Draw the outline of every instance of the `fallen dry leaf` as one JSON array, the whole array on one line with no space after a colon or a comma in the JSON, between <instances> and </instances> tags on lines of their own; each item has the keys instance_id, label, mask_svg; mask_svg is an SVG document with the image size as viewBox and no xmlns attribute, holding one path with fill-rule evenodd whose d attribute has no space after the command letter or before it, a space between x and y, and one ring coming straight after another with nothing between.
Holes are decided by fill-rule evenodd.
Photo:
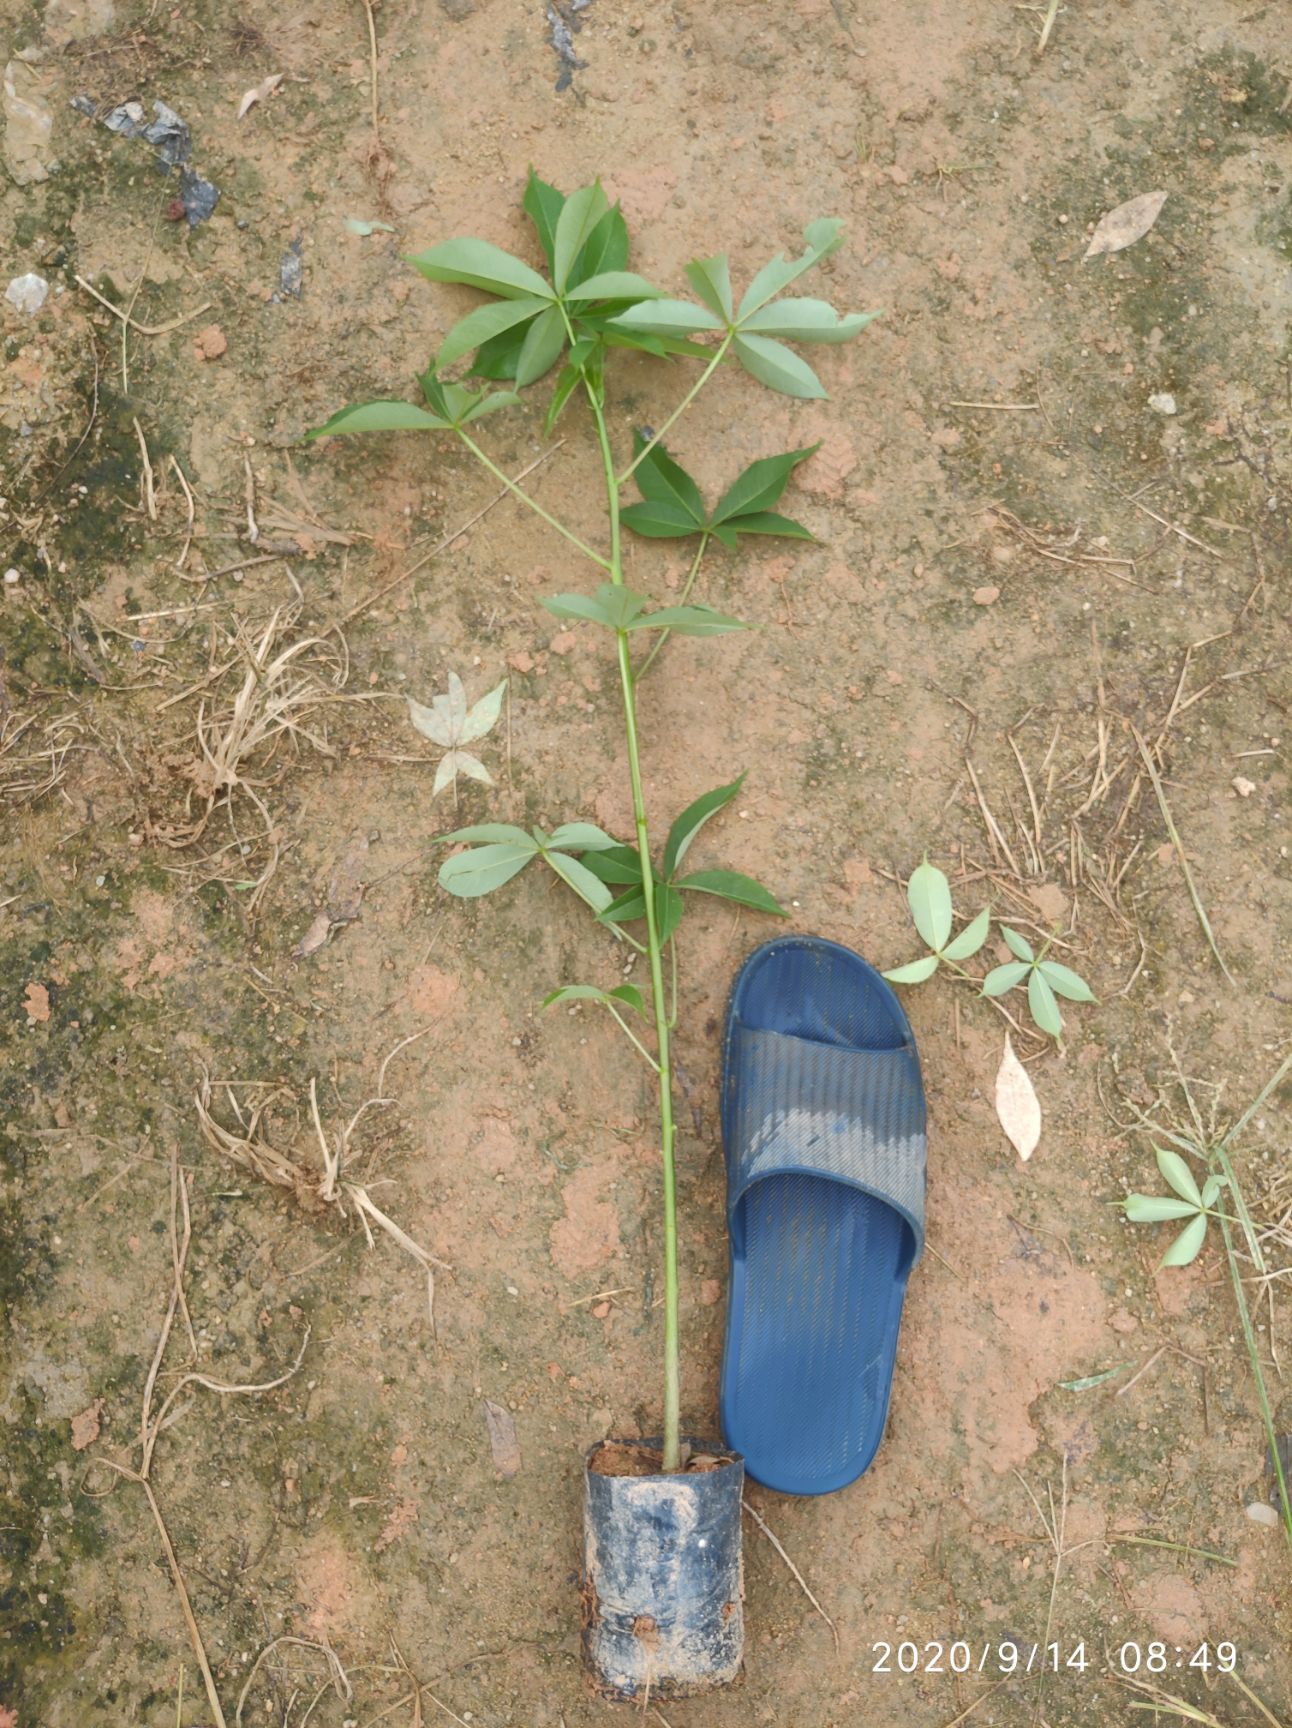
<instances>
[{"instance_id":1,"label":"fallen dry leaf","mask_svg":"<svg viewBox=\"0 0 1292 1728\"><path fill-rule=\"evenodd\" d=\"M1118 252L1140 240L1156 223L1167 197L1166 191L1153 191L1133 198L1105 214L1096 225L1084 259Z\"/></svg>"},{"instance_id":2,"label":"fallen dry leaf","mask_svg":"<svg viewBox=\"0 0 1292 1728\"><path fill-rule=\"evenodd\" d=\"M96 1398L86 1409L71 1418L71 1443L74 1450L83 1451L99 1439L101 1428L100 1416L104 1407L104 1399Z\"/></svg>"},{"instance_id":3,"label":"fallen dry leaf","mask_svg":"<svg viewBox=\"0 0 1292 1728\"><path fill-rule=\"evenodd\" d=\"M24 997L24 1007L30 1024L47 1022L50 1016L50 1001L47 987L33 980L27 984Z\"/></svg>"},{"instance_id":4,"label":"fallen dry leaf","mask_svg":"<svg viewBox=\"0 0 1292 1728\"><path fill-rule=\"evenodd\" d=\"M331 930L332 920L327 909L323 909L316 914L304 935L291 952L297 957L307 957L322 947L326 942Z\"/></svg>"},{"instance_id":5,"label":"fallen dry leaf","mask_svg":"<svg viewBox=\"0 0 1292 1728\"><path fill-rule=\"evenodd\" d=\"M495 1467L503 1477L514 1477L520 1470L521 1458L513 1417L506 1408L485 1398L483 1405L486 1426Z\"/></svg>"},{"instance_id":6,"label":"fallen dry leaf","mask_svg":"<svg viewBox=\"0 0 1292 1728\"><path fill-rule=\"evenodd\" d=\"M269 75L258 85L247 90L240 100L237 111L237 118L241 121L256 103L265 101L276 90L283 80L284 75L280 73Z\"/></svg>"},{"instance_id":7,"label":"fallen dry leaf","mask_svg":"<svg viewBox=\"0 0 1292 1728\"><path fill-rule=\"evenodd\" d=\"M1004 1052L996 1081L995 1100L998 1117L1009 1140L1024 1161L1030 1158L1039 1141L1042 1123L1039 1101L1029 1076L1014 1052L1010 1038L1006 1032Z\"/></svg>"}]
</instances>

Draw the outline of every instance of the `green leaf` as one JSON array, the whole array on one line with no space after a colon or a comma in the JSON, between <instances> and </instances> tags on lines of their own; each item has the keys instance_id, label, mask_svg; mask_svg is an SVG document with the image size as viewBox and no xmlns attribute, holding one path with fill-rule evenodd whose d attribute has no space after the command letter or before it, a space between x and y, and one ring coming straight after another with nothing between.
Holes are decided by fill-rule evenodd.
<instances>
[{"instance_id":1,"label":"green leaf","mask_svg":"<svg viewBox=\"0 0 1292 1728\"><path fill-rule=\"evenodd\" d=\"M1018 961L1008 963L992 969L983 980L981 994L988 997L996 997L1005 994L1029 975L1031 968L1027 962Z\"/></svg>"},{"instance_id":2,"label":"green leaf","mask_svg":"<svg viewBox=\"0 0 1292 1728\"><path fill-rule=\"evenodd\" d=\"M1036 1025L1049 1035L1058 1038L1063 1031L1063 1020L1053 991L1039 969L1032 969L1028 981L1028 995L1029 1009Z\"/></svg>"},{"instance_id":3,"label":"green leaf","mask_svg":"<svg viewBox=\"0 0 1292 1728\"><path fill-rule=\"evenodd\" d=\"M570 274L570 286L581 284L591 276L624 269L628 261L630 247L628 231L620 206L616 203L607 210L593 229Z\"/></svg>"},{"instance_id":4,"label":"green leaf","mask_svg":"<svg viewBox=\"0 0 1292 1728\"><path fill-rule=\"evenodd\" d=\"M1154 1150L1159 1171L1171 1189L1195 1208L1201 1208L1204 1203L1198 1185L1188 1164L1180 1154L1171 1150L1155 1146Z\"/></svg>"},{"instance_id":5,"label":"green leaf","mask_svg":"<svg viewBox=\"0 0 1292 1728\"><path fill-rule=\"evenodd\" d=\"M686 265L686 273L693 290L709 309L729 324L733 315L733 302L727 254L721 254L710 258L695 260Z\"/></svg>"},{"instance_id":6,"label":"green leaf","mask_svg":"<svg viewBox=\"0 0 1292 1728\"><path fill-rule=\"evenodd\" d=\"M792 281L837 249L842 243L842 223L835 219L828 218L815 221L805 229L806 250L799 258L787 261L783 254L779 254L760 270L750 284L740 304L738 317L743 320L783 290Z\"/></svg>"},{"instance_id":7,"label":"green leaf","mask_svg":"<svg viewBox=\"0 0 1292 1728\"><path fill-rule=\"evenodd\" d=\"M735 871L719 869L692 873L677 880L677 888L708 893L754 910L777 916L788 916L785 910L768 890L752 878Z\"/></svg>"},{"instance_id":8,"label":"green leaf","mask_svg":"<svg viewBox=\"0 0 1292 1728\"><path fill-rule=\"evenodd\" d=\"M698 527L704 524L706 516L703 500L696 482L669 454L662 444L654 444L643 457L640 453L647 447L647 441L639 431L634 431L634 457L639 457L633 474L644 499L676 505L686 513Z\"/></svg>"},{"instance_id":9,"label":"green leaf","mask_svg":"<svg viewBox=\"0 0 1292 1728\"><path fill-rule=\"evenodd\" d=\"M1201 1191L1201 1203L1207 1209L1213 1208L1224 1185L1223 1178L1211 1174L1206 1180Z\"/></svg>"},{"instance_id":10,"label":"green leaf","mask_svg":"<svg viewBox=\"0 0 1292 1728\"><path fill-rule=\"evenodd\" d=\"M1160 1263L1160 1267L1181 1267L1189 1265L1196 1259L1204 1244L1207 1227L1207 1217L1200 1212L1178 1235L1169 1246Z\"/></svg>"},{"instance_id":11,"label":"green leaf","mask_svg":"<svg viewBox=\"0 0 1292 1728\"><path fill-rule=\"evenodd\" d=\"M560 825L551 836L549 843L553 849L588 852L593 851L602 851L617 847L619 843L596 825L585 822L572 822Z\"/></svg>"},{"instance_id":12,"label":"green leaf","mask_svg":"<svg viewBox=\"0 0 1292 1728\"><path fill-rule=\"evenodd\" d=\"M632 272L618 270L601 272L566 290L565 299L570 303L586 301L627 299L637 301L664 297L662 292L639 275Z\"/></svg>"},{"instance_id":13,"label":"green leaf","mask_svg":"<svg viewBox=\"0 0 1292 1728\"><path fill-rule=\"evenodd\" d=\"M512 380L515 376L516 368L528 329L528 325L521 325L481 344L471 365L472 376L500 380Z\"/></svg>"},{"instance_id":14,"label":"green leaf","mask_svg":"<svg viewBox=\"0 0 1292 1728\"><path fill-rule=\"evenodd\" d=\"M467 425L485 416L520 403L520 396L514 391L494 391L480 397L458 421L458 425Z\"/></svg>"},{"instance_id":15,"label":"green leaf","mask_svg":"<svg viewBox=\"0 0 1292 1728\"><path fill-rule=\"evenodd\" d=\"M892 983L918 983L927 980L938 968L940 957L936 954L928 954L914 961L884 972L882 976Z\"/></svg>"},{"instance_id":16,"label":"green leaf","mask_svg":"<svg viewBox=\"0 0 1292 1728\"><path fill-rule=\"evenodd\" d=\"M555 230L566 198L553 186L541 180L531 166L525 193L522 200L523 207L533 222L549 268L553 268Z\"/></svg>"},{"instance_id":17,"label":"green leaf","mask_svg":"<svg viewBox=\"0 0 1292 1728\"><path fill-rule=\"evenodd\" d=\"M837 344L852 339L879 314L875 312L840 316L830 304L818 299L786 298L764 306L741 321L742 332L755 332L792 341Z\"/></svg>"},{"instance_id":18,"label":"green leaf","mask_svg":"<svg viewBox=\"0 0 1292 1728\"><path fill-rule=\"evenodd\" d=\"M641 866L639 854L635 848L623 845L617 845L610 849L587 853L583 860L586 866L602 880L615 885L641 885Z\"/></svg>"},{"instance_id":19,"label":"green leaf","mask_svg":"<svg viewBox=\"0 0 1292 1728\"><path fill-rule=\"evenodd\" d=\"M1094 1388L1110 1380L1124 1371L1128 1364L1119 1364L1103 1371L1071 1381L1058 1383L1061 1389L1076 1392L1083 1392Z\"/></svg>"},{"instance_id":20,"label":"green leaf","mask_svg":"<svg viewBox=\"0 0 1292 1728\"><path fill-rule=\"evenodd\" d=\"M566 288L573 264L598 223L608 210L608 202L599 181L576 191L567 198L557 221L554 237L553 282L559 294Z\"/></svg>"},{"instance_id":21,"label":"green leaf","mask_svg":"<svg viewBox=\"0 0 1292 1728\"><path fill-rule=\"evenodd\" d=\"M659 499L647 499L620 509L620 521L641 536L655 538L673 538L689 536L701 532L703 525L695 521L688 511L679 504Z\"/></svg>"},{"instance_id":22,"label":"green leaf","mask_svg":"<svg viewBox=\"0 0 1292 1728\"><path fill-rule=\"evenodd\" d=\"M796 521L773 512L760 511L740 516L725 524L717 524L712 527L712 532L726 543L733 545L735 533L782 537L814 542L816 537L810 530ZM729 543L726 534L732 537Z\"/></svg>"},{"instance_id":23,"label":"green leaf","mask_svg":"<svg viewBox=\"0 0 1292 1728\"><path fill-rule=\"evenodd\" d=\"M950 935L953 917L951 892L946 876L938 867L931 865L926 857L912 873L907 885L907 898L915 928L928 947L936 952L942 950Z\"/></svg>"},{"instance_id":24,"label":"green leaf","mask_svg":"<svg viewBox=\"0 0 1292 1728\"><path fill-rule=\"evenodd\" d=\"M632 921L645 916L645 898L639 877L637 886L628 888L625 892L615 897L611 904L600 916L603 923L611 924Z\"/></svg>"},{"instance_id":25,"label":"green leaf","mask_svg":"<svg viewBox=\"0 0 1292 1728\"><path fill-rule=\"evenodd\" d=\"M632 630L651 628L666 628L678 634L706 638L753 628L749 624L701 604L663 608L637 617L623 627Z\"/></svg>"},{"instance_id":26,"label":"green leaf","mask_svg":"<svg viewBox=\"0 0 1292 1728\"><path fill-rule=\"evenodd\" d=\"M559 618L591 621L613 629L628 629L634 626L646 603L646 597L625 586L603 582L593 596L577 594L563 594L545 598L541 602L544 608Z\"/></svg>"},{"instance_id":27,"label":"green leaf","mask_svg":"<svg viewBox=\"0 0 1292 1728\"><path fill-rule=\"evenodd\" d=\"M529 296L518 299L508 299L489 302L477 308L452 327L441 346L436 361L436 368L446 367L484 343L543 311L551 302Z\"/></svg>"},{"instance_id":28,"label":"green leaf","mask_svg":"<svg viewBox=\"0 0 1292 1728\"><path fill-rule=\"evenodd\" d=\"M436 843L481 842L510 842L528 846L531 853L537 849L527 832L518 826L507 824L481 824L467 827L437 837Z\"/></svg>"},{"instance_id":29,"label":"green leaf","mask_svg":"<svg viewBox=\"0 0 1292 1728\"><path fill-rule=\"evenodd\" d=\"M1127 1195L1123 1204L1126 1217L1133 1223L1152 1223L1193 1217L1198 1209L1188 1202L1171 1197L1133 1193Z\"/></svg>"},{"instance_id":30,"label":"green leaf","mask_svg":"<svg viewBox=\"0 0 1292 1728\"><path fill-rule=\"evenodd\" d=\"M755 379L777 392L798 399L824 399L827 393L810 366L791 350L779 342L759 335L738 335L732 345L739 361Z\"/></svg>"},{"instance_id":31,"label":"green leaf","mask_svg":"<svg viewBox=\"0 0 1292 1728\"><path fill-rule=\"evenodd\" d=\"M958 962L973 956L982 948L990 929L990 907L985 909L951 941L944 946L942 953L945 958Z\"/></svg>"},{"instance_id":32,"label":"green leaf","mask_svg":"<svg viewBox=\"0 0 1292 1728\"><path fill-rule=\"evenodd\" d=\"M566 363L558 376L554 391L545 415L543 429L544 438L549 437L566 405L572 393L576 390L583 378L583 374L578 365Z\"/></svg>"},{"instance_id":33,"label":"green leaf","mask_svg":"<svg viewBox=\"0 0 1292 1728\"><path fill-rule=\"evenodd\" d=\"M561 310L558 306L550 306L536 318L529 328L518 359L515 377L518 388L522 388L535 381L548 371L560 355L566 341L566 329Z\"/></svg>"},{"instance_id":34,"label":"green leaf","mask_svg":"<svg viewBox=\"0 0 1292 1728\"><path fill-rule=\"evenodd\" d=\"M551 287L535 270L491 243L473 238L460 238L441 243L406 260L431 281L464 283L510 299L531 295L549 302L553 297Z\"/></svg>"},{"instance_id":35,"label":"green leaf","mask_svg":"<svg viewBox=\"0 0 1292 1728\"><path fill-rule=\"evenodd\" d=\"M457 897L470 898L483 896L500 887L517 874L539 850L529 836L525 836L523 845L519 840L478 846L448 859L443 863L438 874L439 885Z\"/></svg>"},{"instance_id":36,"label":"green leaf","mask_svg":"<svg viewBox=\"0 0 1292 1728\"><path fill-rule=\"evenodd\" d=\"M403 430L450 430L448 420L404 401L384 400L345 408L332 415L326 423L304 434L308 441L327 436Z\"/></svg>"},{"instance_id":37,"label":"green leaf","mask_svg":"<svg viewBox=\"0 0 1292 1728\"><path fill-rule=\"evenodd\" d=\"M610 905L612 898L609 888L578 860L563 852L545 850L543 856L554 872L564 880L584 901L600 915Z\"/></svg>"},{"instance_id":38,"label":"green leaf","mask_svg":"<svg viewBox=\"0 0 1292 1728\"><path fill-rule=\"evenodd\" d=\"M683 897L674 886L664 882L655 882L657 940L662 946L671 939L682 920L684 909Z\"/></svg>"},{"instance_id":39,"label":"green leaf","mask_svg":"<svg viewBox=\"0 0 1292 1728\"><path fill-rule=\"evenodd\" d=\"M738 795L747 776L742 772L735 781L710 791L695 800L681 812L670 827L665 847L663 871L665 879L671 880L690 846L705 823Z\"/></svg>"},{"instance_id":40,"label":"green leaf","mask_svg":"<svg viewBox=\"0 0 1292 1728\"><path fill-rule=\"evenodd\" d=\"M552 992L540 1003L542 1008L573 1000L589 1000L604 1004L612 1003L625 1006L640 1014L645 1015L644 1001L639 988L626 984L607 991L588 985L566 985Z\"/></svg>"},{"instance_id":41,"label":"green leaf","mask_svg":"<svg viewBox=\"0 0 1292 1728\"><path fill-rule=\"evenodd\" d=\"M720 498L712 514L712 522L719 523L750 513L766 511L780 500L794 468L820 448L819 442L814 445L757 460L747 467Z\"/></svg>"},{"instance_id":42,"label":"green leaf","mask_svg":"<svg viewBox=\"0 0 1292 1728\"><path fill-rule=\"evenodd\" d=\"M1046 959L1039 962L1039 969L1056 993L1070 1000L1091 1003L1097 1000L1086 983L1075 971L1057 962Z\"/></svg>"},{"instance_id":43,"label":"green leaf","mask_svg":"<svg viewBox=\"0 0 1292 1728\"><path fill-rule=\"evenodd\" d=\"M1001 924L1001 934L1008 948L1019 959L1030 963L1034 961L1035 957L1033 948L1024 937L1010 928Z\"/></svg>"},{"instance_id":44,"label":"green leaf","mask_svg":"<svg viewBox=\"0 0 1292 1728\"><path fill-rule=\"evenodd\" d=\"M643 301L627 309L609 321L610 327L665 336L684 336L696 330L719 330L723 328L723 321L706 308L681 300L665 298Z\"/></svg>"}]
</instances>

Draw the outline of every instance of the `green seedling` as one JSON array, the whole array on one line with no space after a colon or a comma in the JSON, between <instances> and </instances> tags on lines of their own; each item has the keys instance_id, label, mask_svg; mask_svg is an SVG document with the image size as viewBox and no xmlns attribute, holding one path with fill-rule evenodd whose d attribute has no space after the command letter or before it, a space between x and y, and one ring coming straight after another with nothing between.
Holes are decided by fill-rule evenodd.
<instances>
[{"instance_id":1,"label":"green seedling","mask_svg":"<svg viewBox=\"0 0 1292 1728\"><path fill-rule=\"evenodd\" d=\"M945 874L925 858L908 880L907 896L913 922L929 953L883 974L890 982L912 984L926 981L943 966L959 979L978 985L983 996L998 998L1026 982L1029 1010L1037 1028L1056 1039L1062 1034L1064 1024L1056 998L1060 996L1080 1003L1097 1000L1083 979L1071 968L1046 958L1046 947L1038 955L1024 937L1003 923L999 925L1001 937L1016 958L978 978L960 963L978 954L991 932L991 910L985 907L953 937L955 917L950 886Z\"/></svg>"},{"instance_id":2,"label":"green seedling","mask_svg":"<svg viewBox=\"0 0 1292 1728\"><path fill-rule=\"evenodd\" d=\"M1158 1169L1172 1191L1169 1195L1128 1194L1120 1204L1132 1223L1185 1222L1164 1253L1161 1267L1182 1267L1193 1262L1203 1248L1211 1221L1217 1224L1251 1371L1253 1376L1276 1487L1280 1520L1288 1547L1292 1553L1292 1499L1263 1362L1245 1286L1246 1280L1267 1281L1272 1277L1258 1231L1240 1186L1232 1157L1233 1144L1292 1073L1292 1056L1288 1056L1236 1122L1221 1133L1213 1120L1205 1122L1189 1086L1176 1064L1189 1111L1190 1125L1172 1129L1137 1112L1141 1126L1169 1143L1166 1147L1153 1143Z\"/></svg>"},{"instance_id":3,"label":"green seedling","mask_svg":"<svg viewBox=\"0 0 1292 1728\"><path fill-rule=\"evenodd\" d=\"M432 798L452 785L455 793L459 774L487 785L494 783L483 761L462 746L484 739L497 723L507 686L505 679L473 706L468 709L464 688L457 674L449 672L447 694L434 697L429 707L408 696L410 720L418 732L447 751L438 766L432 789Z\"/></svg>"},{"instance_id":4,"label":"green seedling","mask_svg":"<svg viewBox=\"0 0 1292 1728\"><path fill-rule=\"evenodd\" d=\"M683 867L702 828L738 795L744 776L703 795L674 818L660 856L653 855L640 763L637 688L643 672L670 634L713 639L745 630L744 621L690 600L701 557L711 540L734 550L745 535L811 540L808 529L774 510L794 469L812 450L797 449L752 463L708 510L695 484L661 442L720 367L734 363L768 389L802 400L826 395L817 374L789 344L838 344L858 335L875 313L841 314L825 300L785 296L786 289L837 249L843 236L837 220L812 222L798 258L776 257L758 271L737 304L725 255L693 261L685 271L696 300L674 299L628 268L630 242L623 214L596 182L566 196L531 173L522 203L536 229L545 271L481 239L455 239L432 247L409 260L428 280L480 289L487 298L452 327L420 382L424 405L388 399L344 408L310 436L413 430L456 440L521 502L598 570L598 587L548 596L542 603L556 617L605 631L617 667L634 821L631 839L617 840L589 822L564 822L551 833L503 823L474 824L443 837L466 848L444 860L439 884L458 897L475 898L499 889L534 860L554 871L611 933L646 956L649 986L566 984L548 995L547 1004L588 1002L607 1011L653 1070L658 1095L664 1220L664 1336L663 1469L680 1468L677 1234L670 1037L676 1022L677 931L687 909L705 896L775 916L783 910L768 889L734 869ZM573 400L588 410L605 492L604 540L595 547L511 480L475 440L478 422L521 403L520 392L555 373L542 425L548 434ZM639 435L619 468L610 429L607 376L620 352L703 362L702 370L657 430ZM698 537L699 549L679 602L663 605L623 581L623 531L646 539ZM472 721L463 708L454 737L442 710L430 736L459 758ZM480 389L446 375L462 361ZM634 479L641 499L624 500Z\"/></svg>"}]
</instances>

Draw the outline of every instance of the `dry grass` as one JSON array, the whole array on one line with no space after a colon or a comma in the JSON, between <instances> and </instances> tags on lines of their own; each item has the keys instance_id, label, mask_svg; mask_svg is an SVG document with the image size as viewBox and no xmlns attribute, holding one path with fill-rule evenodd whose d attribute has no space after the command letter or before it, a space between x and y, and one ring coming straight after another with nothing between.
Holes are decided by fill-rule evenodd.
<instances>
[{"instance_id":1,"label":"dry grass","mask_svg":"<svg viewBox=\"0 0 1292 1728\"><path fill-rule=\"evenodd\" d=\"M288 1089L240 1086L235 1082L222 1082L218 1089L234 1125L219 1122L212 1109L217 1088L204 1070L194 1101L200 1131L207 1144L223 1157L272 1186L289 1191L306 1211L329 1212L358 1222L371 1249L377 1247L374 1230L387 1236L426 1273L429 1324L435 1330L435 1271L452 1269L416 1242L373 1199L369 1188L377 1184L357 1182L352 1173L367 1154L354 1152L351 1139L367 1111L392 1105L392 1098L368 1098L348 1120L325 1128L318 1105L316 1080L309 1080L309 1114L322 1165L306 1154L284 1153L269 1143L263 1121L273 1102L292 1097Z\"/></svg>"},{"instance_id":2,"label":"dry grass","mask_svg":"<svg viewBox=\"0 0 1292 1728\"><path fill-rule=\"evenodd\" d=\"M277 607L258 631L236 620L223 659L216 659L203 680L167 700L163 709L196 698L191 738L196 753L176 765L176 776L187 783L183 815L170 822L149 822L150 837L178 850L200 843L218 809L226 813L234 839L205 859L213 878L246 877L248 856L254 850L268 848L268 859L251 885L247 909L257 908L278 864L280 849L277 827L263 794L279 780L289 759L307 751L330 757L335 754L326 734L324 710L339 702L352 700L343 694L350 667L345 638L334 632L329 638L293 634L300 608ZM239 816L245 800L258 820L258 828L244 834Z\"/></svg>"},{"instance_id":3,"label":"dry grass","mask_svg":"<svg viewBox=\"0 0 1292 1728\"><path fill-rule=\"evenodd\" d=\"M0 804L18 807L32 804L59 785L65 774L69 754L83 746L85 728L75 715L68 714L43 722L33 715L21 717L16 712L0 712Z\"/></svg>"}]
</instances>

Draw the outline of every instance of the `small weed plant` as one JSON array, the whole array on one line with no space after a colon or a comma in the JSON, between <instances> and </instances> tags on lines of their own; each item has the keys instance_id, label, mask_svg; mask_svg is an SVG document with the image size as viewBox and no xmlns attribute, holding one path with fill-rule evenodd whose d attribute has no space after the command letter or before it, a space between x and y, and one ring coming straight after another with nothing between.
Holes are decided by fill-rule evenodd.
<instances>
[{"instance_id":1,"label":"small weed plant","mask_svg":"<svg viewBox=\"0 0 1292 1728\"><path fill-rule=\"evenodd\" d=\"M542 603L557 618L603 629L617 668L633 815L633 834L621 840L577 818L547 830L504 823L473 824L444 837L462 845L440 867L439 882L452 894L468 899L493 893L534 861L554 871L607 930L645 955L649 986L565 984L545 1002L589 1001L607 1010L656 1077L662 1166L664 1257L663 1470L680 1469L677 1225L670 1037L676 1023L676 932L697 895L776 915L783 911L767 888L733 868L689 869L689 853L702 828L737 796L744 775L701 796L674 818L657 855L643 789L638 726L638 686L670 635L717 638L748 628L744 622L691 599L703 558L714 543L730 552L747 536L811 540L809 530L776 510L794 468L813 452L804 447L754 461L711 506L662 441L722 366L736 365L767 389L802 400L826 395L815 372L791 344L838 344L856 337L874 313L840 315L828 301L785 293L840 246L842 225L830 219L810 223L799 257L776 256L756 273L737 304L725 254L696 260L685 268L694 299L672 298L629 268L629 233L622 213L596 182L566 196L531 172L522 203L536 230L545 272L480 238L449 239L410 259L428 280L479 289L485 299L451 328L420 383L424 404L387 400L346 407L311 437L412 430L455 440L596 570L595 588L549 595ZM573 401L587 409L605 498L604 535L593 546L507 477L477 440L480 421L521 404L521 391L551 379L543 424L546 436ZM626 352L697 363L700 372L656 431L637 431L627 452L616 454L610 380L615 359ZM645 538L696 542L689 573L675 604L663 605L624 583L624 531ZM460 747L480 736L498 691L469 712L453 688L439 709L412 711L418 728L448 751L437 778L442 787L461 774L480 778L478 762Z\"/></svg>"},{"instance_id":2,"label":"small weed plant","mask_svg":"<svg viewBox=\"0 0 1292 1728\"><path fill-rule=\"evenodd\" d=\"M1037 952L1023 935L1000 922L1000 936L1014 958L977 977L961 964L979 954L991 933L991 907L984 908L953 937L955 918L950 883L944 873L925 858L908 879L908 902L915 929L930 952L883 974L893 983L916 984L927 980L943 967L955 978L977 986L982 997L1001 998L1020 986L1025 987L1030 1015L1039 1030L1057 1040L1065 1029L1058 998L1089 1004L1096 1000L1087 983L1074 970L1048 957L1048 942Z\"/></svg>"}]
</instances>

